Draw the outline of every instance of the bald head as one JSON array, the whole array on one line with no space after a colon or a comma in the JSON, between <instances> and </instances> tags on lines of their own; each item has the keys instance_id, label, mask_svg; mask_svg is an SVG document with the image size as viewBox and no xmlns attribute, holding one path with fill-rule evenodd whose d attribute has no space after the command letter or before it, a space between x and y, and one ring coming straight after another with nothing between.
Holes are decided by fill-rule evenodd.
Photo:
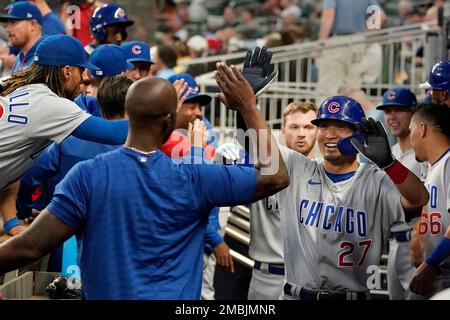
<instances>
[{"instance_id":1,"label":"bald head","mask_svg":"<svg viewBox=\"0 0 450 320\"><path fill-rule=\"evenodd\" d=\"M168 114L175 115L176 111L177 101L178 101L175 89L171 83L159 77L151 77L138 80L130 87L126 96L125 107L130 120L130 122L145 123L150 123Z\"/></svg>"}]
</instances>

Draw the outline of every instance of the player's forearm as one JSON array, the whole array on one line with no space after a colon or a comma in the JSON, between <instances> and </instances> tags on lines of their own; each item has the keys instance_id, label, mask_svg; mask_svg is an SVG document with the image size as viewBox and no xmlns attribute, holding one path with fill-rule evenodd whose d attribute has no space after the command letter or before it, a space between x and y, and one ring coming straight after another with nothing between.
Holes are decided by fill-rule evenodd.
<instances>
[{"instance_id":1,"label":"player's forearm","mask_svg":"<svg viewBox=\"0 0 450 320\"><path fill-rule=\"evenodd\" d=\"M396 160L391 164L383 169L391 179L399 191L401 195L401 202L403 207L406 211L410 211L424 207L428 203L429 195L425 187L418 177L415 175L397 160ZM384 166L379 164L379 168Z\"/></svg>"},{"instance_id":2,"label":"player's forearm","mask_svg":"<svg viewBox=\"0 0 450 320\"><path fill-rule=\"evenodd\" d=\"M402 196L402 204L404 209L408 210L412 210L421 208L427 204L429 200L429 195L424 185L412 172L408 171L408 174L404 182L396 185L397 189L398 189Z\"/></svg>"},{"instance_id":3,"label":"player's forearm","mask_svg":"<svg viewBox=\"0 0 450 320\"><path fill-rule=\"evenodd\" d=\"M263 167L273 167L274 164L279 168L278 173L282 175L287 174L287 170L283 161L276 141L272 134L270 129L266 122L263 118L261 114L257 109L255 104L254 108L250 109L242 114L242 116L248 129L247 132L250 136L255 147L257 157L259 165Z\"/></svg>"},{"instance_id":4,"label":"player's forearm","mask_svg":"<svg viewBox=\"0 0 450 320\"><path fill-rule=\"evenodd\" d=\"M0 274L12 271L31 263L39 258L38 253L33 246L27 245L21 240L22 235L19 235L1 244L0 245Z\"/></svg>"}]
</instances>

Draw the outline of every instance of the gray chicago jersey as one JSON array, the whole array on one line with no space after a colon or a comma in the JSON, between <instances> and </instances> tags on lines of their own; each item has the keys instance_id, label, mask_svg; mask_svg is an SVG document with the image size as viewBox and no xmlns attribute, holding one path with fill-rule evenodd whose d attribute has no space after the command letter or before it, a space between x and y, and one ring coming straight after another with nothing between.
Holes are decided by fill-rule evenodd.
<instances>
[{"instance_id":1,"label":"gray chicago jersey","mask_svg":"<svg viewBox=\"0 0 450 320\"><path fill-rule=\"evenodd\" d=\"M425 256L429 255L442 239L446 231L450 224L450 214L448 211L450 207L450 148L442 157L429 168L427 178L425 184L430 196L427 212L422 214L421 221L419 225L419 233L424 235L423 240ZM441 269L446 275L450 275L450 258L448 258L440 265Z\"/></svg>"},{"instance_id":2,"label":"gray chicago jersey","mask_svg":"<svg viewBox=\"0 0 450 320\"><path fill-rule=\"evenodd\" d=\"M346 181L335 183L324 172L323 163L313 162L297 152L281 147L281 151L285 160L291 180L290 186L278 193L279 208L281 215L286 281L306 288L337 291L367 291L368 266L379 265L382 249L393 223L404 220L400 194L391 180L384 172L370 164L360 164L354 176Z\"/></svg>"},{"instance_id":3,"label":"gray chicago jersey","mask_svg":"<svg viewBox=\"0 0 450 320\"><path fill-rule=\"evenodd\" d=\"M280 213L278 209L278 204L275 196L272 196L252 204L251 203L250 232L251 238L249 249L249 254L251 258L257 261L275 264L284 264L281 229Z\"/></svg>"},{"instance_id":4,"label":"gray chicago jersey","mask_svg":"<svg viewBox=\"0 0 450 320\"><path fill-rule=\"evenodd\" d=\"M33 162L51 141L61 142L75 129L90 116L71 101L59 97L55 94L44 84L33 84L22 87L5 97L0 97L0 190L17 180L29 169Z\"/></svg>"}]
</instances>

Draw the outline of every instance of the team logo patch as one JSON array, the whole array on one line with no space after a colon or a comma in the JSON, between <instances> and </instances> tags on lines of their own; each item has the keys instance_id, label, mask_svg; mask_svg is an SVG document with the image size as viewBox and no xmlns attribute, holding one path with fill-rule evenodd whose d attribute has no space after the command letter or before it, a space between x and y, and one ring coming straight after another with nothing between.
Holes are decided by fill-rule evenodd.
<instances>
[{"instance_id":1,"label":"team logo patch","mask_svg":"<svg viewBox=\"0 0 450 320\"><path fill-rule=\"evenodd\" d=\"M125 11L121 8L118 8L115 13L114 16L116 18L124 18L126 15Z\"/></svg>"},{"instance_id":2,"label":"team logo patch","mask_svg":"<svg viewBox=\"0 0 450 320\"><path fill-rule=\"evenodd\" d=\"M134 45L131 49L131 50L134 55L138 55L142 53L142 47L139 45Z\"/></svg>"},{"instance_id":3,"label":"team logo patch","mask_svg":"<svg viewBox=\"0 0 450 320\"><path fill-rule=\"evenodd\" d=\"M335 113L339 112L341 106L338 102L335 101L331 102L328 106L328 111L331 113Z\"/></svg>"},{"instance_id":4,"label":"team logo patch","mask_svg":"<svg viewBox=\"0 0 450 320\"><path fill-rule=\"evenodd\" d=\"M3 106L0 104L0 118L1 120L4 114L4 110L5 110Z\"/></svg>"},{"instance_id":5,"label":"team logo patch","mask_svg":"<svg viewBox=\"0 0 450 320\"><path fill-rule=\"evenodd\" d=\"M394 100L396 96L396 95L395 91L392 91L388 93L387 98L389 100Z\"/></svg>"}]
</instances>

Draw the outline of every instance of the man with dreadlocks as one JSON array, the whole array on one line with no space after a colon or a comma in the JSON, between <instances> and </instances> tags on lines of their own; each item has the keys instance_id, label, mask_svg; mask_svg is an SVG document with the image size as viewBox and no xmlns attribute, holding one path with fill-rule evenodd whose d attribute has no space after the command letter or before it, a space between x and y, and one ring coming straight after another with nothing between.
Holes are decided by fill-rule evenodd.
<instances>
[{"instance_id":1,"label":"man with dreadlocks","mask_svg":"<svg viewBox=\"0 0 450 320\"><path fill-rule=\"evenodd\" d=\"M70 135L83 139L106 144L119 145L125 142L129 124L126 120L118 121L108 121L98 117L92 117L71 101L77 96L84 68L97 69L94 65L88 62L82 45L76 38L64 35L54 35L43 40L36 50L33 64L23 72L15 74L1 84L0 108L0 211L3 217L3 226L8 235L16 235L24 230L17 218L15 207L15 199L19 185L18 181L31 166L33 162L52 141L60 142Z\"/></svg>"}]
</instances>

